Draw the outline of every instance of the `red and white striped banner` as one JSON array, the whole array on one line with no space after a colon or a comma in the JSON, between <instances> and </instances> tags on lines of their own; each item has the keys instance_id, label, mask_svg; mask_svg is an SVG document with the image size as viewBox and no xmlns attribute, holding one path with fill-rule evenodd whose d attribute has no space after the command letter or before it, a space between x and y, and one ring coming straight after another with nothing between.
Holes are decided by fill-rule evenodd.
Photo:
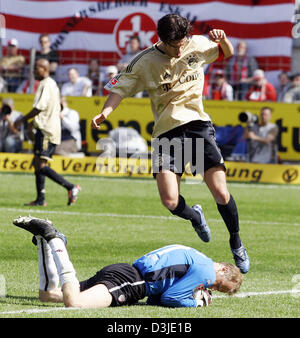
<instances>
[{"instance_id":1,"label":"red and white striped banner","mask_svg":"<svg viewBox=\"0 0 300 338\"><path fill-rule=\"evenodd\" d=\"M212 28L224 29L234 45L242 38L248 42L248 54L256 57L261 68L265 69L268 79L275 78L280 70L289 70L292 50L292 20L295 9L294 0L175 0L171 1L155 0L100 0L96 1L84 0L79 1L53 0L46 1L38 0L31 1L25 0L0 0L0 13L5 16L6 30L6 36L3 42L4 47L9 39L14 38L18 39L20 52L28 57L30 48L40 49L39 37L40 33L49 33L53 48L57 50L66 67L70 64L85 65L90 58L95 57L100 58L104 66L117 61L126 50L126 46L129 36L135 33L139 35L144 48L157 41L155 27L158 19L168 13L178 13L189 18L194 24L193 34L205 34Z\"/></svg>"}]
</instances>

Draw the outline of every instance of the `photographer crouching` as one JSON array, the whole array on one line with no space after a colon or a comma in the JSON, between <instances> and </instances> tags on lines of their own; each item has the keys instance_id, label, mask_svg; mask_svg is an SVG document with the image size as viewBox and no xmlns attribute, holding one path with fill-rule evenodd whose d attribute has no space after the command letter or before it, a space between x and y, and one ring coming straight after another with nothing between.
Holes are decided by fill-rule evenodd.
<instances>
[{"instance_id":1,"label":"photographer crouching","mask_svg":"<svg viewBox=\"0 0 300 338\"><path fill-rule=\"evenodd\" d=\"M21 126L18 130L14 126L14 122L21 118L22 118L22 114L14 109L14 103L12 99L8 98L3 100L2 105L0 112L0 152L4 152L15 153L22 151L23 137L23 130Z\"/></svg>"},{"instance_id":2,"label":"photographer crouching","mask_svg":"<svg viewBox=\"0 0 300 338\"><path fill-rule=\"evenodd\" d=\"M244 131L243 138L247 140L248 161L255 163L278 163L277 144L278 126L270 122L272 115L272 108L266 106L261 109L260 115L260 119L255 115L248 112L244 112L240 113L239 118L241 122L246 122L247 126Z\"/></svg>"}]
</instances>

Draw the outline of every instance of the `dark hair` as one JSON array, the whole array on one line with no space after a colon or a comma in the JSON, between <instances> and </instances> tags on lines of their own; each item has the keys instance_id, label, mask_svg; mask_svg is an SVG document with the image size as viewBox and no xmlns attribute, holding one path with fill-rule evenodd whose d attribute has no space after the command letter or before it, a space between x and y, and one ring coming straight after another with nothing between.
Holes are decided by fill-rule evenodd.
<instances>
[{"instance_id":1,"label":"dark hair","mask_svg":"<svg viewBox=\"0 0 300 338\"><path fill-rule=\"evenodd\" d=\"M90 80L93 76L98 79L100 74L100 69L101 63L99 59L95 58L91 58L88 63L88 67L87 76ZM95 75L93 75L93 73L90 67L90 65L92 61L96 61L96 62L98 66L97 71L96 69Z\"/></svg>"},{"instance_id":2,"label":"dark hair","mask_svg":"<svg viewBox=\"0 0 300 338\"><path fill-rule=\"evenodd\" d=\"M50 40L49 34L47 33L44 33L40 34L39 40L40 42L42 38L45 37L46 37Z\"/></svg>"},{"instance_id":3,"label":"dark hair","mask_svg":"<svg viewBox=\"0 0 300 338\"><path fill-rule=\"evenodd\" d=\"M130 35L129 41L136 40L137 40L140 45L140 39L138 35L132 35L131 37Z\"/></svg>"},{"instance_id":4,"label":"dark hair","mask_svg":"<svg viewBox=\"0 0 300 338\"><path fill-rule=\"evenodd\" d=\"M187 19L180 16L181 15L173 14L169 14L159 19L157 26L157 33L161 41L165 42L163 43L168 43L172 41L176 41L181 40L185 37L188 36L192 28L191 24L190 23Z\"/></svg>"},{"instance_id":5,"label":"dark hair","mask_svg":"<svg viewBox=\"0 0 300 338\"><path fill-rule=\"evenodd\" d=\"M261 113L262 111L268 109L266 110L270 110L271 113L273 113L273 109L272 108L268 106L265 106L261 108Z\"/></svg>"}]
</instances>

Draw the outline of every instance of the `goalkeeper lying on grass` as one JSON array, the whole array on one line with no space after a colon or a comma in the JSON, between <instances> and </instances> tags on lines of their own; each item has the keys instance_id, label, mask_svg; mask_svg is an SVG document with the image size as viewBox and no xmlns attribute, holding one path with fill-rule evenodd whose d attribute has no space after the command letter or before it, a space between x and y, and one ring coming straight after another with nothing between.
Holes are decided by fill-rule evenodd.
<instances>
[{"instance_id":1,"label":"goalkeeper lying on grass","mask_svg":"<svg viewBox=\"0 0 300 338\"><path fill-rule=\"evenodd\" d=\"M232 295L238 291L242 282L242 275L237 267L229 263L216 263L195 249L181 245L170 245L153 251L136 260L132 265L124 263L109 265L103 268L89 279L81 282L76 278L76 273L66 248L66 237L55 229L51 221L32 217L20 217L14 220L13 224L34 234L33 241L38 247L39 275L39 297L42 302L63 302L66 307L95 308L136 304L140 300L147 296L147 305L158 305L170 307L189 307L208 306L211 301L211 292L207 289L215 290Z\"/></svg>"}]
</instances>

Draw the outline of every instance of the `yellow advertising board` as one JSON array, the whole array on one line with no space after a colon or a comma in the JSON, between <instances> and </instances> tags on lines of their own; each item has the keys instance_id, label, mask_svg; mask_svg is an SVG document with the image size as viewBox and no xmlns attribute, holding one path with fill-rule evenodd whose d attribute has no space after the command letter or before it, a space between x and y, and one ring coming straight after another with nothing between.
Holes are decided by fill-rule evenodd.
<instances>
[{"instance_id":1,"label":"yellow advertising board","mask_svg":"<svg viewBox=\"0 0 300 338\"><path fill-rule=\"evenodd\" d=\"M101 130L97 131L91 129L91 120L101 109L106 99L105 97L93 97L89 98L81 97L68 97L68 101L69 107L78 111L80 115L83 135L87 142L87 151L93 153L97 153L97 141L101 138L107 137L110 130L122 126L135 128L150 145L153 126L153 119L149 98L132 98L124 99L119 106L109 117L103 124ZM282 160L296 161L300 161L300 105L296 104L291 104L264 102L257 102L235 101L231 102L225 101L210 101L206 100L204 103L205 110L211 117L215 125L220 126L230 125L235 126L241 124L238 118L239 114L245 110L258 115L262 107L267 105L273 108L273 117L272 121L278 125L279 129L279 155ZM8 96L14 99L15 105L15 109L25 114L32 109L33 95L23 94L0 94L0 100Z\"/></svg>"},{"instance_id":2,"label":"yellow advertising board","mask_svg":"<svg viewBox=\"0 0 300 338\"><path fill-rule=\"evenodd\" d=\"M147 159L108 158L94 157L75 158L59 156L53 156L53 161L49 162L49 165L60 174L99 176L105 176L118 177L122 176L141 177L152 177L151 166L151 161ZM227 181L240 182L270 183L287 184L300 184L300 165L284 165L262 164L257 164L237 162L226 162L227 173ZM25 173L33 173L34 171L32 154L20 154L0 153L0 172ZM185 174L183 178L195 179L192 175ZM202 179L198 175L197 179Z\"/></svg>"}]
</instances>

